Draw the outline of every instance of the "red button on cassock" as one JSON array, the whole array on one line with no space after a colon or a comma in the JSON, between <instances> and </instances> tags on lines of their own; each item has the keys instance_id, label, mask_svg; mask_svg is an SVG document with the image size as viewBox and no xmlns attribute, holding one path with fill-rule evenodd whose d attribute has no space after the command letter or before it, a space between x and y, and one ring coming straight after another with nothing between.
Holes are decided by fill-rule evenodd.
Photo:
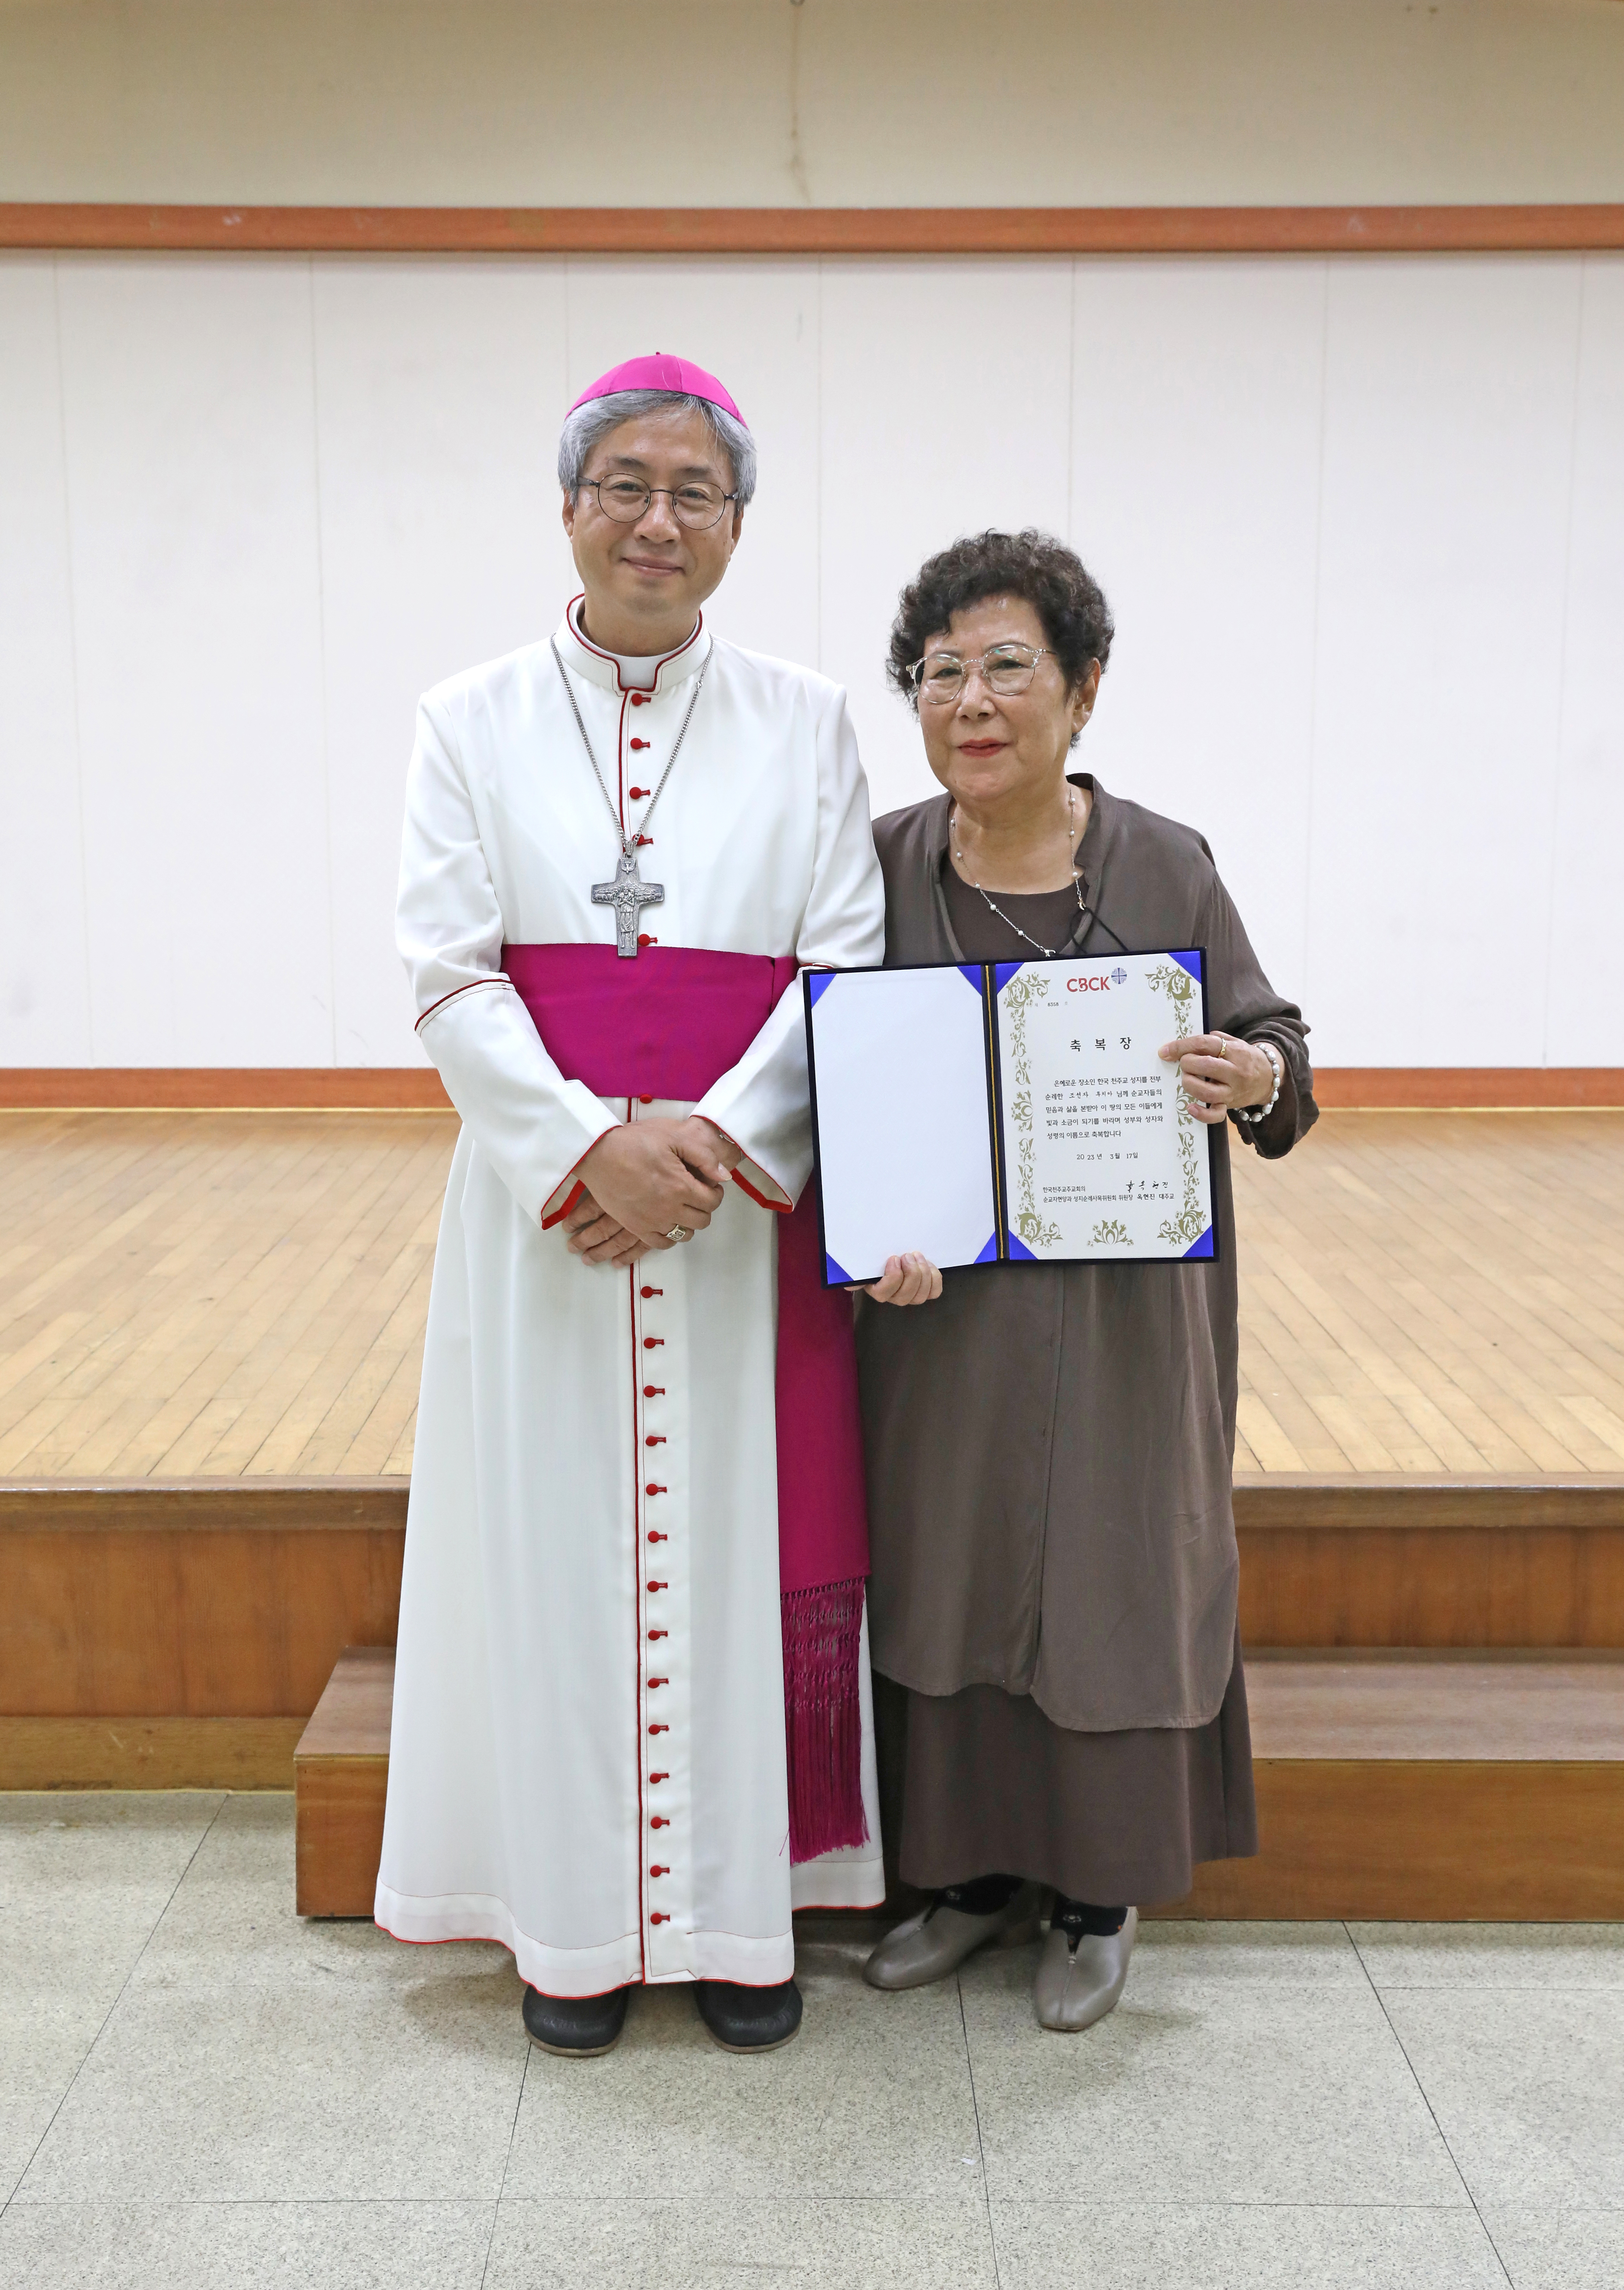
<instances>
[{"instance_id":1,"label":"red button on cassock","mask_svg":"<svg viewBox=\"0 0 1624 2290\"><path fill-rule=\"evenodd\" d=\"M634 737L629 743L632 749L636 750L647 749L651 743L644 740ZM641 791L633 789L632 793L636 794Z\"/></svg>"},{"instance_id":2,"label":"red button on cassock","mask_svg":"<svg viewBox=\"0 0 1624 2290\"><path fill-rule=\"evenodd\" d=\"M644 1348L648 1349L660 1348L663 1347L664 1340L648 1337L644 1340Z\"/></svg>"},{"instance_id":3,"label":"red button on cassock","mask_svg":"<svg viewBox=\"0 0 1624 2290\"><path fill-rule=\"evenodd\" d=\"M658 1592L665 1590L668 1586L666 1582L653 1580L650 1580L646 1586L649 1592Z\"/></svg>"},{"instance_id":4,"label":"red button on cassock","mask_svg":"<svg viewBox=\"0 0 1624 2290\"><path fill-rule=\"evenodd\" d=\"M663 1912L652 1912L650 1918L651 1925L661 1925L671 1920L669 1916Z\"/></svg>"},{"instance_id":5,"label":"red button on cassock","mask_svg":"<svg viewBox=\"0 0 1624 2290\"><path fill-rule=\"evenodd\" d=\"M669 1632L660 1628L648 1631L647 1636L651 1643L668 1637Z\"/></svg>"},{"instance_id":6,"label":"red button on cassock","mask_svg":"<svg viewBox=\"0 0 1624 2290\"><path fill-rule=\"evenodd\" d=\"M640 693L633 693L630 696L630 704L635 707L640 707L646 704L650 695Z\"/></svg>"},{"instance_id":7,"label":"red button on cassock","mask_svg":"<svg viewBox=\"0 0 1624 2290\"><path fill-rule=\"evenodd\" d=\"M645 947L656 942L655 939L650 934L640 933L637 940L637 944L641 947Z\"/></svg>"},{"instance_id":8,"label":"red button on cassock","mask_svg":"<svg viewBox=\"0 0 1624 2290\"><path fill-rule=\"evenodd\" d=\"M640 1290L640 1294L645 1300L657 1295L663 1295L663 1291L644 1284Z\"/></svg>"},{"instance_id":9,"label":"red button on cassock","mask_svg":"<svg viewBox=\"0 0 1624 2290\"><path fill-rule=\"evenodd\" d=\"M647 1729L651 1737L657 1736L670 1730L669 1726L665 1724L651 1724Z\"/></svg>"},{"instance_id":10,"label":"red button on cassock","mask_svg":"<svg viewBox=\"0 0 1624 2290\"><path fill-rule=\"evenodd\" d=\"M655 1816L651 1819L650 1827L657 1830L671 1825L668 1820L663 1817Z\"/></svg>"},{"instance_id":11,"label":"red button on cassock","mask_svg":"<svg viewBox=\"0 0 1624 2290\"><path fill-rule=\"evenodd\" d=\"M651 1773L649 1777L651 1784L657 1784L661 1783L669 1778L668 1773Z\"/></svg>"},{"instance_id":12,"label":"red button on cassock","mask_svg":"<svg viewBox=\"0 0 1624 2290\"><path fill-rule=\"evenodd\" d=\"M651 1104L653 1101L652 1094L641 1093L638 1098L638 1102L644 1105ZM645 1290L644 1294L651 1293Z\"/></svg>"},{"instance_id":13,"label":"red button on cassock","mask_svg":"<svg viewBox=\"0 0 1624 2290\"><path fill-rule=\"evenodd\" d=\"M652 1878L660 1878L670 1872L669 1867L659 1864L651 1864L650 1874Z\"/></svg>"},{"instance_id":14,"label":"red button on cassock","mask_svg":"<svg viewBox=\"0 0 1624 2290\"><path fill-rule=\"evenodd\" d=\"M669 1539L668 1534L656 1531L649 1530L646 1540L652 1544L662 1542Z\"/></svg>"},{"instance_id":15,"label":"red button on cassock","mask_svg":"<svg viewBox=\"0 0 1624 2290\"><path fill-rule=\"evenodd\" d=\"M650 1386L644 1386L643 1390L643 1396L646 1398L657 1396L665 1396L665 1388Z\"/></svg>"},{"instance_id":16,"label":"red button on cassock","mask_svg":"<svg viewBox=\"0 0 1624 2290\"><path fill-rule=\"evenodd\" d=\"M652 1495L661 1493L669 1491L665 1485L655 1483L645 1483L645 1495Z\"/></svg>"},{"instance_id":17,"label":"red button on cassock","mask_svg":"<svg viewBox=\"0 0 1624 2290\"><path fill-rule=\"evenodd\" d=\"M628 790L629 797L635 800L642 799L650 794L651 790L636 786L632 786ZM635 741L633 745L643 744Z\"/></svg>"}]
</instances>

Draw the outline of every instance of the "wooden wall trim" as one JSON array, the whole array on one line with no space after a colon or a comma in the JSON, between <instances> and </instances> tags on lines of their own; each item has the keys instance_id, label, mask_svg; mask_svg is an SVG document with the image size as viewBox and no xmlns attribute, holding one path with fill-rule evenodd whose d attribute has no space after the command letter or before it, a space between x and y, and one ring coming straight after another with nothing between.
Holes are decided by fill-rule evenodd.
<instances>
[{"instance_id":1,"label":"wooden wall trim","mask_svg":"<svg viewBox=\"0 0 1624 2290\"><path fill-rule=\"evenodd\" d=\"M12 249L452 253L804 254L1324 253L1617 250L1624 247L1624 204L992 208L551 208L225 206L34 202L0 204L0 247Z\"/></svg>"},{"instance_id":2,"label":"wooden wall trim","mask_svg":"<svg viewBox=\"0 0 1624 2290\"><path fill-rule=\"evenodd\" d=\"M332 1068L294 1069L251 1068L125 1069L110 1068L0 1069L0 1109L195 1109L245 1110L268 1109L451 1110L451 1102L434 1068L379 1069Z\"/></svg>"},{"instance_id":3,"label":"wooden wall trim","mask_svg":"<svg viewBox=\"0 0 1624 2290\"><path fill-rule=\"evenodd\" d=\"M0 1069L0 1109L372 1109L451 1111L451 1103L436 1071L428 1067L398 1069L142 1068ZM1317 1101L1325 1109L1624 1109L1624 1069L1319 1069L1315 1077Z\"/></svg>"},{"instance_id":4,"label":"wooden wall trim","mask_svg":"<svg viewBox=\"0 0 1624 2290\"><path fill-rule=\"evenodd\" d=\"M1624 1107L1624 1068L1487 1069L1445 1067L1423 1069L1316 1069L1315 1086L1316 1101L1326 1109L1612 1109Z\"/></svg>"}]
</instances>

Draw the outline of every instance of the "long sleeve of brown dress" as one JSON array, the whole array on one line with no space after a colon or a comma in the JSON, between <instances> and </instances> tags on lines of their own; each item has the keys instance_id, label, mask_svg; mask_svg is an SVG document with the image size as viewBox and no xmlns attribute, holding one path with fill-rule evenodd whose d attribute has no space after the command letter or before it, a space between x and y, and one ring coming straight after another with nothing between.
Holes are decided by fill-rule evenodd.
<instances>
[{"instance_id":1,"label":"long sleeve of brown dress","mask_svg":"<svg viewBox=\"0 0 1624 2290\"><path fill-rule=\"evenodd\" d=\"M868 1610L884 1792L901 1876L931 1887L997 1871L1041 1879L1096 1903L1145 1903L1182 1897L1196 1862L1256 1850L1244 1685L1236 1625L1237 1557L1230 1495L1237 1379L1236 1241L1228 1156L1234 1134L1268 1157L1285 1153L1316 1117L1301 1013L1268 985L1202 837L1080 777L1094 797L1077 856L1083 891L997 900L1007 923L948 863L946 797L881 819L875 831L887 892L888 963L1020 958L1039 944L1073 953L1204 947L1210 1026L1278 1049L1286 1070L1277 1105L1262 1124L1226 1124L1214 1133L1215 1261L987 1267L946 1274L940 1300L907 1311L863 1302L858 1314L873 1549Z\"/></svg>"}]
</instances>

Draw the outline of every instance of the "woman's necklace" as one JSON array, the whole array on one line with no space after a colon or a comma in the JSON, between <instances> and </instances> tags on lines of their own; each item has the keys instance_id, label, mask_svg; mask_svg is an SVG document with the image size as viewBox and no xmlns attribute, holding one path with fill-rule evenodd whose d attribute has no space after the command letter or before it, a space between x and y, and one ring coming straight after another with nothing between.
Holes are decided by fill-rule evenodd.
<instances>
[{"instance_id":1,"label":"woman's necklace","mask_svg":"<svg viewBox=\"0 0 1624 2290\"><path fill-rule=\"evenodd\" d=\"M948 827L954 858L965 880L978 891L991 911L1023 941L1046 957L1055 958L1062 949L1041 945L1001 909L980 884L970 877L957 836L957 814L956 803L949 808ZM1082 875L1076 862L1075 791L1068 781L1067 787L1067 832L1068 851L1072 858L1072 873L1079 912L1087 912L1082 893Z\"/></svg>"}]
</instances>

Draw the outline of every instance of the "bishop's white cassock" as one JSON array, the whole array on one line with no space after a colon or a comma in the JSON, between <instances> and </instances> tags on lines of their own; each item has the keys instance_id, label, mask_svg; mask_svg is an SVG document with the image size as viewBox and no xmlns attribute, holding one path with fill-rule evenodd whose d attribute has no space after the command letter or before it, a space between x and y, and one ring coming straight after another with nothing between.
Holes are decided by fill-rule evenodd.
<instances>
[{"instance_id":1,"label":"bishop's white cassock","mask_svg":"<svg viewBox=\"0 0 1624 2290\"><path fill-rule=\"evenodd\" d=\"M802 995L792 987L745 1056L698 1103L606 1101L561 1075L500 965L502 944L614 943L615 917L590 891L613 874L620 846L550 647L545 641L441 685L421 702L407 805L397 928L420 1012L420 1036L461 1117L433 1272L405 1553L378 1922L404 1941L487 1937L512 1949L522 1977L544 1992L579 1997L642 1981L778 1982L792 1974L791 1906L874 1904L884 1895L865 1638L862 1653L864 1846L789 1866L779 1593L774 1413L776 1215L749 1196L787 1204L808 1180L811 1147ZM556 640L620 821L640 829L704 664L700 701L638 856L666 894L641 920L660 945L797 958L804 965L875 965L883 957L883 895L863 776L842 692L817 674L716 641L703 629L661 664L647 695L622 688L618 663L580 639L567 615ZM575 1165L612 1125L694 1109L716 1120L747 1156L708 1230L628 1271L584 1265L541 1221L569 1197ZM645 1472L658 1454L659 1565L651 1566Z\"/></svg>"}]
</instances>

